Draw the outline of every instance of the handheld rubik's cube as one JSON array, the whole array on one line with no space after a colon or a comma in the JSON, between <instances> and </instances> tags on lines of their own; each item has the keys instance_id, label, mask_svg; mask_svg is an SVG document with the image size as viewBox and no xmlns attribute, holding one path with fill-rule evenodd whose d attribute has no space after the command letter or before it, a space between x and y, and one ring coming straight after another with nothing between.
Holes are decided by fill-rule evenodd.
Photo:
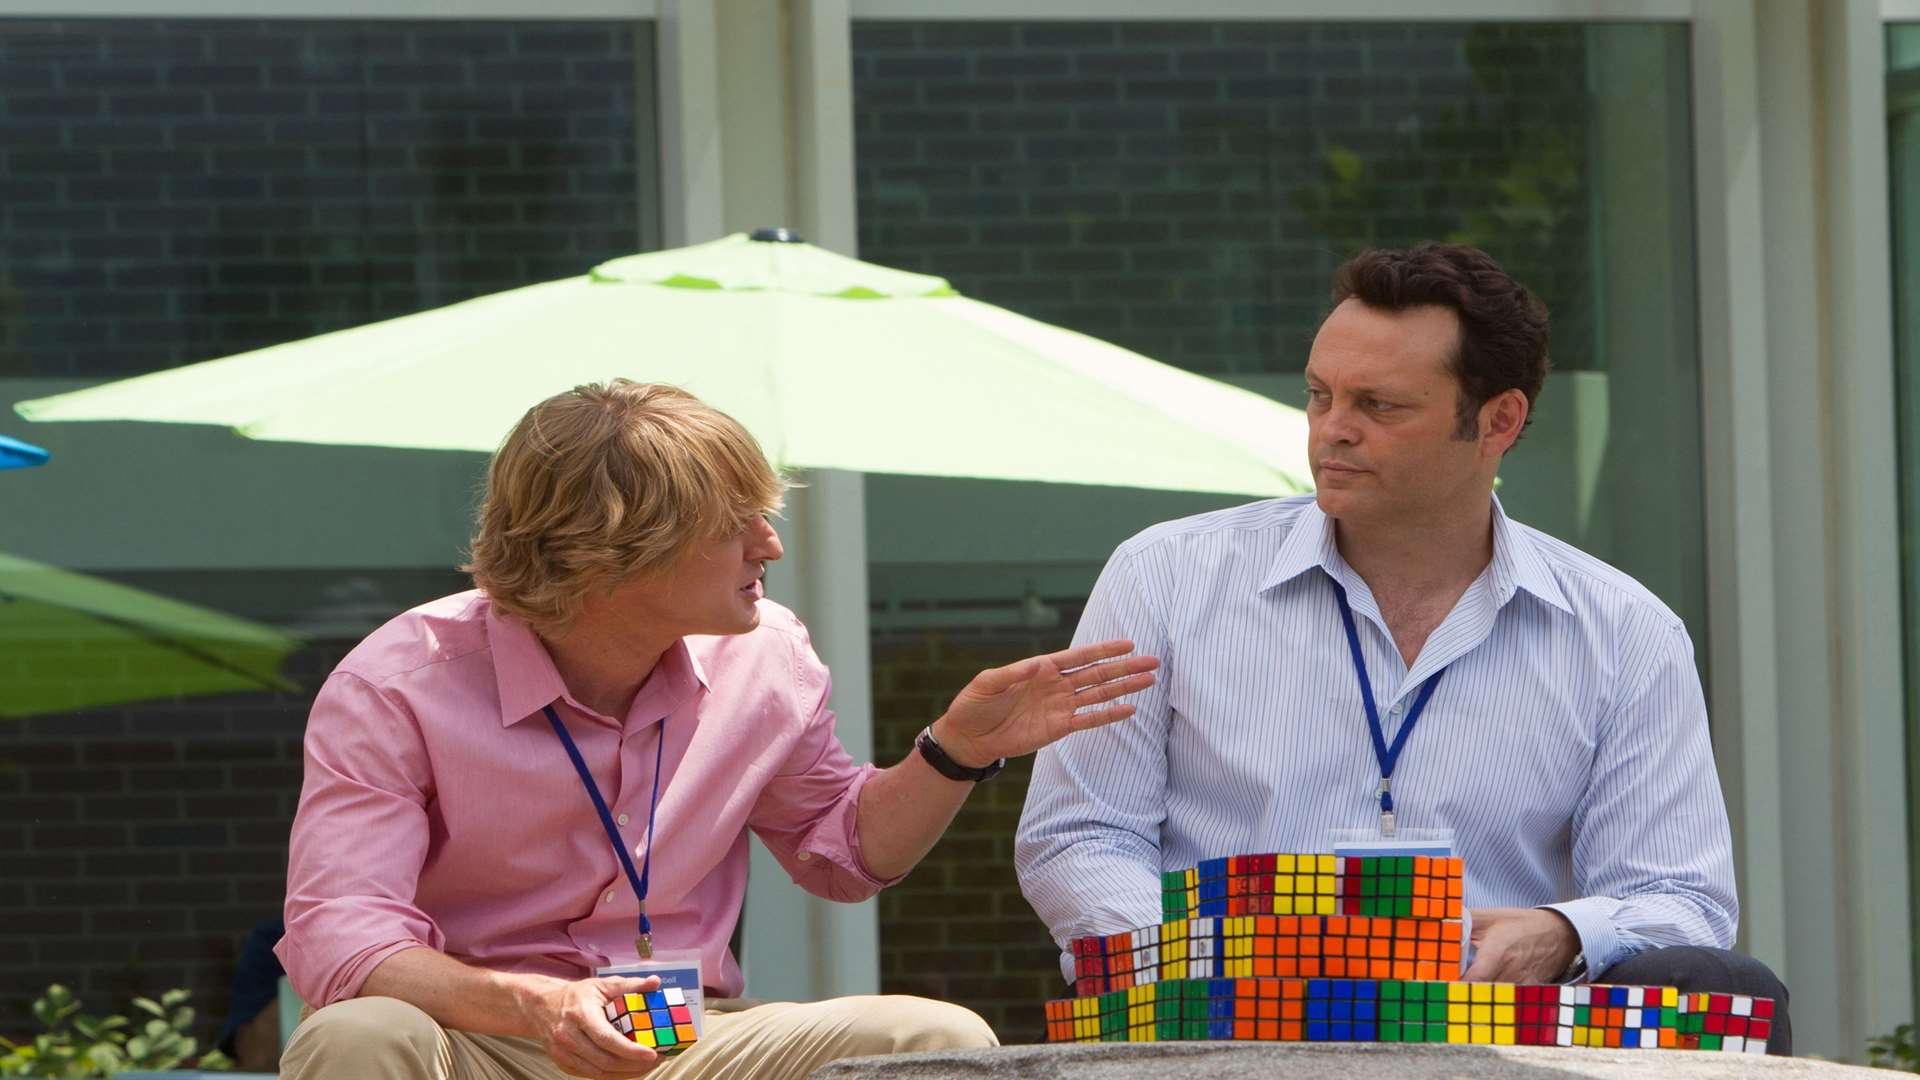
<instances>
[{"instance_id":1,"label":"handheld rubik's cube","mask_svg":"<svg viewBox=\"0 0 1920 1080\"><path fill-rule=\"evenodd\" d=\"M662 1056L673 1056L691 1047L699 1038L684 991L676 986L644 993L630 993L619 996L605 1006L606 1016L615 1027L637 1044L655 1050Z\"/></svg>"},{"instance_id":2,"label":"handheld rubik's cube","mask_svg":"<svg viewBox=\"0 0 1920 1080\"><path fill-rule=\"evenodd\" d=\"M1194 869L1163 874L1163 923L1125 933L1073 940L1076 997L1046 1003L1048 1040L1061 1042L1210 1040L1413 1042L1688 1049L1765 1053L1775 1005L1770 999L1682 993L1671 987L1525 985L1460 982L1463 899L1461 859L1268 854L1209 860Z\"/></svg>"}]
</instances>

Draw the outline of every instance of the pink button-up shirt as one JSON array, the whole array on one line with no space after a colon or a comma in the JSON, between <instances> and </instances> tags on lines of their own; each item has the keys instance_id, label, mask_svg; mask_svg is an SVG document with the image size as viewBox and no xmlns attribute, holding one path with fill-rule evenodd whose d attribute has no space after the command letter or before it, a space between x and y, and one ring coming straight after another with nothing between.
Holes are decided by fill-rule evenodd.
<instances>
[{"instance_id":1,"label":"pink button-up shirt","mask_svg":"<svg viewBox=\"0 0 1920 1080\"><path fill-rule=\"evenodd\" d=\"M645 852L657 740L664 739L648 908L657 949L699 949L705 982L718 995L739 996L743 978L728 944L741 909L748 870L748 828L754 830L800 886L835 901L863 900L888 884L869 875L860 857L856 804L875 767L855 765L835 736L828 673L812 650L804 626L787 610L763 599L760 626L746 635L684 638L662 657L623 719L599 715L572 699L544 647L525 623L494 612L486 594L472 590L417 607L376 630L341 662L317 695L305 737L305 782L292 834L284 938L276 949L300 995L315 1007L354 997L378 963L401 950L424 945L479 967L581 978L596 966L633 959L638 905L595 811L542 707L555 705L615 816L637 869Z\"/></svg>"}]
</instances>

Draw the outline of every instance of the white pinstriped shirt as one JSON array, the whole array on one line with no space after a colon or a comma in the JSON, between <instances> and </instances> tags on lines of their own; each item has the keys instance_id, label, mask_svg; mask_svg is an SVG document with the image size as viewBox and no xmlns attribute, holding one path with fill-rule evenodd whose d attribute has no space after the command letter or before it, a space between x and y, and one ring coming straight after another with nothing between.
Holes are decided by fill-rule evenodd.
<instances>
[{"instance_id":1,"label":"white pinstriped shirt","mask_svg":"<svg viewBox=\"0 0 1920 1080\"><path fill-rule=\"evenodd\" d=\"M1506 516L1495 500L1493 559L1406 668L1369 588L1337 552L1332 522L1308 496L1259 503L1156 525L1120 545L1101 575L1078 626L1075 644L1126 637L1165 666L1128 721L1071 736L1039 753L1017 837L1016 864L1024 893L1063 949L1071 937L1117 932L1160 922L1160 873L1226 854L1327 850L1329 828L1378 828L1378 768L1332 582L1347 588L1388 743L1428 676L1447 667L1392 776L1396 815L1402 829L1451 828L1465 864L1467 906L1553 906L1573 923L1592 974L1648 947L1683 944L1730 947L1738 922L1728 821L1711 754L1704 701L1683 622L1627 574Z\"/></svg>"}]
</instances>

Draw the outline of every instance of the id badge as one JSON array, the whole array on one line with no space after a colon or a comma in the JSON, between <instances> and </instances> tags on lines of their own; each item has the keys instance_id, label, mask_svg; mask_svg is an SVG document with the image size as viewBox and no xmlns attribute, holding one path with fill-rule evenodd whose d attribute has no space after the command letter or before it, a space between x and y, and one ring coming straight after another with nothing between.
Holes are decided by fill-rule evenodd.
<instances>
[{"instance_id":1,"label":"id badge","mask_svg":"<svg viewBox=\"0 0 1920 1080\"><path fill-rule=\"evenodd\" d=\"M1455 834L1453 829L1396 829L1393 836L1384 836L1378 828L1330 829L1326 835L1326 847L1337 857L1386 857L1409 856L1452 857ZM1462 972L1471 964L1473 955L1471 912L1463 907L1461 921L1461 940Z\"/></svg>"},{"instance_id":2,"label":"id badge","mask_svg":"<svg viewBox=\"0 0 1920 1080\"><path fill-rule=\"evenodd\" d=\"M1392 836L1383 835L1376 827L1355 829L1331 829L1327 831L1326 848L1338 857L1373 857L1408 856L1449 857L1453 855L1454 829L1397 829Z\"/></svg>"},{"instance_id":3,"label":"id badge","mask_svg":"<svg viewBox=\"0 0 1920 1080\"><path fill-rule=\"evenodd\" d=\"M701 975L700 954L697 950L659 950L650 959L610 965L595 969L595 975L601 977L659 977L662 990L678 989L684 997L697 1035L704 1035L703 1012L703 984Z\"/></svg>"}]
</instances>

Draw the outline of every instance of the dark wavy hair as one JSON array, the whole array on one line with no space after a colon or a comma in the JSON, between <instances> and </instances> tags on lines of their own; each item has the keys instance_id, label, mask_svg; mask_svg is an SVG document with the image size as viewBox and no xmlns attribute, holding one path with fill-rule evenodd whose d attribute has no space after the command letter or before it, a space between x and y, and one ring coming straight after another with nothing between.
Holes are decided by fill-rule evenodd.
<instances>
[{"instance_id":1,"label":"dark wavy hair","mask_svg":"<svg viewBox=\"0 0 1920 1080\"><path fill-rule=\"evenodd\" d=\"M1456 439L1469 440L1476 436L1478 411L1488 400L1509 389L1521 389L1529 405L1528 423L1549 369L1547 308L1535 295L1506 272L1484 251L1467 245L1424 242L1407 249L1367 249L1347 260L1335 273L1332 294L1334 307L1350 298L1375 308L1396 312L1417 306L1438 305L1454 311L1461 325L1459 344L1449 365L1461 388L1456 407Z\"/></svg>"}]
</instances>

